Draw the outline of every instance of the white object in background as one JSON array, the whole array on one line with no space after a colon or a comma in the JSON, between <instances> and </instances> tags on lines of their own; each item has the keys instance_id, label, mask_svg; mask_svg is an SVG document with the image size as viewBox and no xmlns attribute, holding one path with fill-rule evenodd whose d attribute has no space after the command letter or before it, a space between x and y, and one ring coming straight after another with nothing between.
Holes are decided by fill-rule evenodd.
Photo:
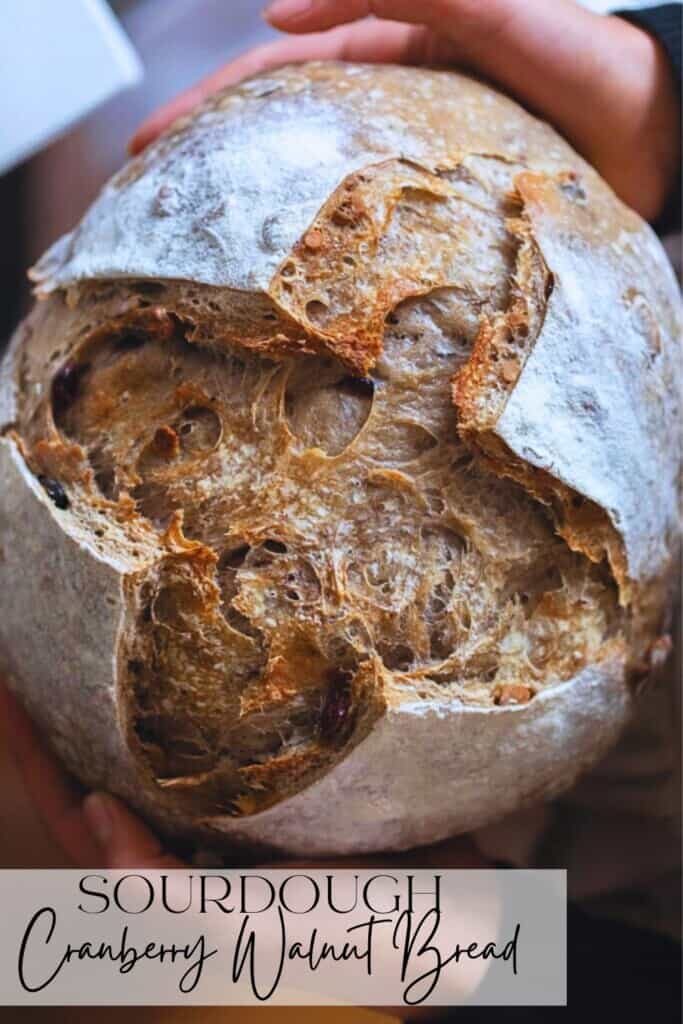
<instances>
[{"instance_id":1,"label":"white object in background","mask_svg":"<svg viewBox=\"0 0 683 1024\"><path fill-rule=\"evenodd\" d=\"M130 42L104 0L10 0L3 5L0 26L0 174L21 161L98 105L142 77L142 65Z\"/></svg>"}]
</instances>

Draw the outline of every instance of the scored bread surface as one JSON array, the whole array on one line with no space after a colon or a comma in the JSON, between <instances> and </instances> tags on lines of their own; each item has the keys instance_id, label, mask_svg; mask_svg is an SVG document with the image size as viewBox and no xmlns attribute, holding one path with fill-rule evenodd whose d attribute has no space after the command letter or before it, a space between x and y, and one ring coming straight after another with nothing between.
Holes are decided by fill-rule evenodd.
<instances>
[{"instance_id":1,"label":"scored bread surface","mask_svg":"<svg viewBox=\"0 0 683 1024\"><path fill-rule=\"evenodd\" d=\"M677 540L678 294L667 260L650 230L553 131L492 90L460 75L385 67L310 65L263 75L218 96L122 169L73 232L49 251L34 272L42 298L13 340L0 389L0 580L14 595L2 610L0 645L16 686L71 768L87 783L118 791L167 832L303 854L406 847L477 826L564 787L614 741L632 705L629 677L661 656Z\"/></svg>"}]
</instances>

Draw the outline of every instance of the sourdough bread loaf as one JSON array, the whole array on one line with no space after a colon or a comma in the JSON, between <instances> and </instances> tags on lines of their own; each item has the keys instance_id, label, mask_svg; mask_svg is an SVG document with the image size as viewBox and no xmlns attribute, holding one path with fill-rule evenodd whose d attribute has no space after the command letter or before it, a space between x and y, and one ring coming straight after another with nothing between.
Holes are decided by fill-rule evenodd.
<instances>
[{"instance_id":1,"label":"sourdough bread loaf","mask_svg":"<svg viewBox=\"0 0 683 1024\"><path fill-rule=\"evenodd\" d=\"M12 683L69 768L85 783L118 793L166 835L211 845L314 855L404 848L477 827L565 788L613 743L633 708L636 685L667 654L667 619L678 541L680 299L675 280L655 235L553 131L494 90L458 74L393 67L311 64L259 76L215 97L130 163L106 186L78 227L50 250L33 271L39 300L12 340L0 387L0 649Z\"/></svg>"}]
</instances>

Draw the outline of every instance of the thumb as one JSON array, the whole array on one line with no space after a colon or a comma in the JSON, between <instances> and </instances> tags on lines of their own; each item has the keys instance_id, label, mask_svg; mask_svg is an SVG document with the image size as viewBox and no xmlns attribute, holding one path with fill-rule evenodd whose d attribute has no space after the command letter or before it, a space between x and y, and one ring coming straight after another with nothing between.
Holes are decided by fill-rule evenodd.
<instances>
[{"instance_id":1,"label":"thumb","mask_svg":"<svg viewBox=\"0 0 683 1024\"><path fill-rule=\"evenodd\" d=\"M103 867L116 869L121 868L166 869L186 867L180 860L165 852L161 844L151 831L116 798L108 794L96 792L88 795L83 802L83 817L102 853Z\"/></svg>"}]
</instances>

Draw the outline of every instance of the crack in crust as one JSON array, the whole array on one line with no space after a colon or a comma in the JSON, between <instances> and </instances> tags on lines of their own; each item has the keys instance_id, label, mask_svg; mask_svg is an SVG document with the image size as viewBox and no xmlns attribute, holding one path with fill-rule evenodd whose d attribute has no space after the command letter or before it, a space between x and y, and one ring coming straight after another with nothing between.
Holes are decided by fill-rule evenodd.
<instances>
[{"instance_id":1,"label":"crack in crust","mask_svg":"<svg viewBox=\"0 0 683 1024\"><path fill-rule=\"evenodd\" d=\"M627 605L632 595L623 542L605 510L546 471L535 467L517 456L496 433L495 428L543 328L548 303L555 286L554 278L543 257L519 193L513 197L519 204L518 216L507 220L508 231L519 241L508 309L491 318L482 319L470 359L456 374L453 381L453 400L459 415L458 429L462 438L485 458L493 472L516 481L532 496L551 510L559 534L573 551L579 552L595 563L607 560L619 588L622 602ZM567 189L567 176L562 176L560 187ZM576 188L576 182L570 178L570 183Z\"/></svg>"}]
</instances>

